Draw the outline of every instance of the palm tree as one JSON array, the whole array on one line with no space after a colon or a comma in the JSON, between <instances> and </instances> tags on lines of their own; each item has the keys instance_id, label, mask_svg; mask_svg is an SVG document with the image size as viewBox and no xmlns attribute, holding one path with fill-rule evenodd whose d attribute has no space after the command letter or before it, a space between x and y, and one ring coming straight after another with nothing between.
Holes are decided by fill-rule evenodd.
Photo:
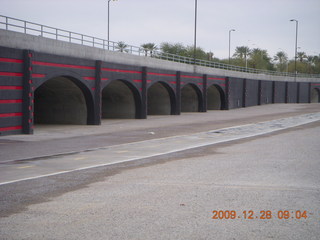
<instances>
[{"instance_id":1,"label":"palm tree","mask_svg":"<svg viewBox=\"0 0 320 240\"><path fill-rule=\"evenodd\" d=\"M274 57L274 60L279 62L278 63L277 66L279 71L284 71L286 69L286 65L288 60L287 54L283 51L279 51L279 53L278 51Z\"/></svg>"},{"instance_id":2,"label":"palm tree","mask_svg":"<svg viewBox=\"0 0 320 240\"><path fill-rule=\"evenodd\" d=\"M158 49L156 45L153 43L145 43L147 44L142 44L141 46L145 52L145 56L147 56L148 52L149 50L150 52L150 56L154 55L153 54L153 50L154 51Z\"/></svg>"},{"instance_id":3,"label":"palm tree","mask_svg":"<svg viewBox=\"0 0 320 240\"><path fill-rule=\"evenodd\" d=\"M243 59L247 59L245 58L250 54L250 50L249 47L245 46L239 46L241 47L236 47L236 50L233 56L234 57L239 58L243 60Z\"/></svg>"},{"instance_id":4,"label":"palm tree","mask_svg":"<svg viewBox=\"0 0 320 240\"><path fill-rule=\"evenodd\" d=\"M274 57L274 60L277 61L279 61L279 64L283 64L283 63L287 62L288 58L286 53L283 51L279 51L279 53L278 51Z\"/></svg>"},{"instance_id":5,"label":"palm tree","mask_svg":"<svg viewBox=\"0 0 320 240\"><path fill-rule=\"evenodd\" d=\"M297 57L301 63L302 62L303 62L304 59L307 59L307 56L305 52L299 52L297 53Z\"/></svg>"},{"instance_id":6,"label":"palm tree","mask_svg":"<svg viewBox=\"0 0 320 240\"><path fill-rule=\"evenodd\" d=\"M245 46L239 46L241 47L236 47L236 50L233 56L233 57L238 59L240 60L240 64L236 64L239 65L246 66L247 68L247 59L250 54L251 50L250 51L249 47Z\"/></svg>"},{"instance_id":7,"label":"palm tree","mask_svg":"<svg viewBox=\"0 0 320 240\"><path fill-rule=\"evenodd\" d=\"M117 43L116 49L118 49L118 51L123 52L128 52L128 50L126 49L128 46L129 45L125 44L125 42L121 41Z\"/></svg>"},{"instance_id":8,"label":"palm tree","mask_svg":"<svg viewBox=\"0 0 320 240\"><path fill-rule=\"evenodd\" d=\"M273 69L273 65L271 64L271 60L268 55L267 50L263 50L258 48L256 48L251 51L250 56L251 63L253 68L260 69L274 70Z\"/></svg>"}]
</instances>

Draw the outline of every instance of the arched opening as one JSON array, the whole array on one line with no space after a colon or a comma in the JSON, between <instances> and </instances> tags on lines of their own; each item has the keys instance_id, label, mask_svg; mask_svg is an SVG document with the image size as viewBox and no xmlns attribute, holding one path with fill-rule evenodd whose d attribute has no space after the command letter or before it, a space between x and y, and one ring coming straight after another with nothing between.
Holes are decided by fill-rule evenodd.
<instances>
[{"instance_id":1,"label":"arched opening","mask_svg":"<svg viewBox=\"0 0 320 240\"><path fill-rule=\"evenodd\" d=\"M181 112L199 112L201 109L201 93L199 89L195 86L192 84L186 84L181 90Z\"/></svg>"},{"instance_id":2,"label":"arched opening","mask_svg":"<svg viewBox=\"0 0 320 240\"><path fill-rule=\"evenodd\" d=\"M88 106L85 94L81 88L81 83L75 79L67 77L57 77L44 82L41 86L37 88L34 94L34 122L39 124L87 124L88 118Z\"/></svg>"},{"instance_id":3,"label":"arched opening","mask_svg":"<svg viewBox=\"0 0 320 240\"><path fill-rule=\"evenodd\" d=\"M221 110L225 108L225 102L224 93L220 86L216 85L211 85L207 90L207 106L208 110Z\"/></svg>"},{"instance_id":4,"label":"arched opening","mask_svg":"<svg viewBox=\"0 0 320 240\"><path fill-rule=\"evenodd\" d=\"M312 88L311 97L311 103L319 103L320 101L320 90L316 88L314 88L313 90Z\"/></svg>"},{"instance_id":5,"label":"arched opening","mask_svg":"<svg viewBox=\"0 0 320 240\"><path fill-rule=\"evenodd\" d=\"M102 118L107 119L129 119L136 118L137 114L137 106L138 108L137 99L137 95L139 94L134 92L138 91L132 86L127 81L117 80L112 82L105 87L102 92Z\"/></svg>"},{"instance_id":6,"label":"arched opening","mask_svg":"<svg viewBox=\"0 0 320 240\"><path fill-rule=\"evenodd\" d=\"M147 107L148 115L168 115L172 114L174 106L173 107L174 101L174 94L172 89L166 84L161 82L158 82L149 87L147 97L147 102L148 106Z\"/></svg>"}]
</instances>

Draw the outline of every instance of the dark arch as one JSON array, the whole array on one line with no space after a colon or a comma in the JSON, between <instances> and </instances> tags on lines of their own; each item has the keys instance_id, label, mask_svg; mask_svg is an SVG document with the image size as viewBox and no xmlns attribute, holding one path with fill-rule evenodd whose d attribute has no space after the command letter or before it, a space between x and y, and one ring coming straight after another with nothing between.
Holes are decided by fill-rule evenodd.
<instances>
[{"instance_id":1,"label":"dark arch","mask_svg":"<svg viewBox=\"0 0 320 240\"><path fill-rule=\"evenodd\" d=\"M93 116L94 106L92 96L88 88L76 78L68 76L58 76L50 79L41 84L35 91L34 96L34 119L35 123L54 124L93 124Z\"/></svg>"},{"instance_id":2,"label":"dark arch","mask_svg":"<svg viewBox=\"0 0 320 240\"><path fill-rule=\"evenodd\" d=\"M181 90L181 112L202 112L203 110L203 101L202 94L199 88L195 85L190 83L191 84L186 84Z\"/></svg>"},{"instance_id":3,"label":"dark arch","mask_svg":"<svg viewBox=\"0 0 320 240\"><path fill-rule=\"evenodd\" d=\"M171 87L167 84L163 82L157 82L148 88L147 99L147 107L148 115L167 115L174 114L175 106L175 96L174 92Z\"/></svg>"},{"instance_id":4,"label":"dark arch","mask_svg":"<svg viewBox=\"0 0 320 240\"><path fill-rule=\"evenodd\" d=\"M141 100L140 95L137 89L132 84L127 81L123 80L114 80L105 87L102 91L102 118L106 118L113 119L117 118L126 119L135 118L139 118L141 109Z\"/></svg>"},{"instance_id":5,"label":"dark arch","mask_svg":"<svg viewBox=\"0 0 320 240\"><path fill-rule=\"evenodd\" d=\"M223 89L218 85L214 84L207 88L207 106L208 110L221 110L225 109L225 95Z\"/></svg>"},{"instance_id":6,"label":"dark arch","mask_svg":"<svg viewBox=\"0 0 320 240\"><path fill-rule=\"evenodd\" d=\"M320 101L320 90L318 88L314 88L313 90L312 88L311 97L311 103L319 103Z\"/></svg>"}]
</instances>

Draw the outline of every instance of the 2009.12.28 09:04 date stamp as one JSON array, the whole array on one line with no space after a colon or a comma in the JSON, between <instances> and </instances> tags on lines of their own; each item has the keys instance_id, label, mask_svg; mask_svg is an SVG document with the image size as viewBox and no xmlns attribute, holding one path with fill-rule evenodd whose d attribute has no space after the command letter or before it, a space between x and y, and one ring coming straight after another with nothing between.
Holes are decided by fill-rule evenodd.
<instances>
[{"instance_id":1,"label":"2009.12.28 09:04 date stamp","mask_svg":"<svg viewBox=\"0 0 320 240\"><path fill-rule=\"evenodd\" d=\"M265 210L256 211L250 210L239 211L231 210L216 210L212 211L212 219L216 219L220 220L225 219L244 219L248 220L259 219L263 220L276 219L299 219L297 220L304 219L308 219L309 216L313 214L305 210L293 210L295 211L287 210L281 210L277 211Z\"/></svg>"}]
</instances>

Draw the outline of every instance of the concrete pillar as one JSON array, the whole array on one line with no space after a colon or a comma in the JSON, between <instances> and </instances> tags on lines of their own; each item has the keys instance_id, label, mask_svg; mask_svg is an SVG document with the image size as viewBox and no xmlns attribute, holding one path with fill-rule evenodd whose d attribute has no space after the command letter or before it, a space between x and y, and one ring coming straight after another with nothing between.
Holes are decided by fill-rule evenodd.
<instances>
[{"instance_id":1,"label":"concrete pillar","mask_svg":"<svg viewBox=\"0 0 320 240\"><path fill-rule=\"evenodd\" d=\"M274 91L276 91L275 86L275 81L273 81L272 84L272 103L275 103L275 96L276 92Z\"/></svg>"},{"instance_id":2,"label":"concrete pillar","mask_svg":"<svg viewBox=\"0 0 320 240\"><path fill-rule=\"evenodd\" d=\"M176 95L175 93L176 101L176 108L174 112L174 115L181 115L181 73L182 72L178 71L176 73Z\"/></svg>"},{"instance_id":3,"label":"concrete pillar","mask_svg":"<svg viewBox=\"0 0 320 240\"><path fill-rule=\"evenodd\" d=\"M289 88L288 90L289 86L288 82L285 82L285 103L288 103L289 101Z\"/></svg>"},{"instance_id":4,"label":"concrete pillar","mask_svg":"<svg viewBox=\"0 0 320 240\"><path fill-rule=\"evenodd\" d=\"M23 65L23 97L22 110L23 114L22 121L22 132L25 134L33 134L33 121L34 123L33 114L34 107L33 105L34 95L33 90L32 69L32 62L33 52L28 50L24 50L23 53L24 64Z\"/></svg>"},{"instance_id":5,"label":"concrete pillar","mask_svg":"<svg viewBox=\"0 0 320 240\"><path fill-rule=\"evenodd\" d=\"M101 125L101 114L102 98L101 94L102 94L101 84L102 72L102 61L96 61L95 66L96 64L95 81L94 102L93 121L92 122L88 124L96 125Z\"/></svg>"},{"instance_id":6,"label":"concrete pillar","mask_svg":"<svg viewBox=\"0 0 320 240\"><path fill-rule=\"evenodd\" d=\"M230 81L229 77L227 77L225 83L226 81L226 86L225 99L226 97L225 102L225 109L228 110L230 109Z\"/></svg>"},{"instance_id":7,"label":"concrete pillar","mask_svg":"<svg viewBox=\"0 0 320 240\"><path fill-rule=\"evenodd\" d=\"M142 73L141 78L142 82L141 89L141 104L140 111L137 112L137 119L147 119L147 67L142 67Z\"/></svg>"},{"instance_id":8,"label":"concrete pillar","mask_svg":"<svg viewBox=\"0 0 320 240\"><path fill-rule=\"evenodd\" d=\"M246 107L247 95L247 79L243 79L243 91L242 100L243 98L242 103L242 107Z\"/></svg>"},{"instance_id":9,"label":"concrete pillar","mask_svg":"<svg viewBox=\"0 0 320 240\"><path fill-rule=\"evenodd\" d=\"M207 112L207 76L205 73L203 76L203 87L202 91L203 91L202 95L203 97L203 101L202 112Z\"/></svg>"},{"instance_id":10,"label":"concrete pillar","mask_svg":"<svg viewBox=\"0 0 320 240\"><path fill-rule=\"evenodd\" d=\"M259 80L258 85L258 105L261 105L262 99L262 82L263 81Z\"/></svg>"}]
</instances>

